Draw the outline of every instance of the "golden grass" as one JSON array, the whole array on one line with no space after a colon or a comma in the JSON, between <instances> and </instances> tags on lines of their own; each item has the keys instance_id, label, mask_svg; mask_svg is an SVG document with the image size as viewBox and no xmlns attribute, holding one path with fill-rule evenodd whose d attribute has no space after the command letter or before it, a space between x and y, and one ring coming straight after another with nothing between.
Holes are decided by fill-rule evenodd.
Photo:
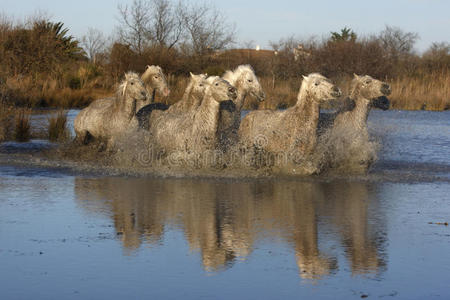
<instances>
[{"instance_id":1,"label":"golden grass","mask_svg":"<svg viewBox=\"0 0 450 300\"><path fill-rule=\"evenodd\" d=\"M67 126L67 111L61 110L60 110L49 117L48 122L48 137L50 141L62 141L66 140L70 137Z\"/></svg>"},{"instance_id":2,"label":"golden grass","mask_svg":"<svg viewBox=\"0 0 450 300\"><path fill-rule=\"evenodd\" d=\"M30 109L22 108L17 111L15 118L15 129L14 136L15 140L21 142L25 142L29 140L31 136L31 130L30 119L31 111Z\"/></svg>"},{"instance_id":3,"label":"golden grass","mask_svg":"<svg viewBox=\"0 0 450 300\"><path fill-rule=\"evenodd\" d=\"M22 106L35 107L48 107L63 108L82 107L86 106L91 102L96 99L112 96L111 95L115 92L108 89L98 88L90 86L79 89L72 89L68 87L60 88L57 80L56 79L36 81L30 76L16 76L7 78L5 86L9 96L9 98L13 100L15 104Z\"/></svg>"},{"instance_id":4,"label":"golden grass","mask_svg":"<svg viewBox=\"0 0 450 300\"><path fill-rule=\"evenodd\" d=\"M74 107L83 108L94 100L111 96L114 92L113 88L100 88L95 84L87 84L82 89L58 88L57 80L47 80L37 83L30 77L11 77L7 78L5 86L10 99L14 99L15 104L24 106L39 107L69 108ZM405 76L388 80L392 88L392 93L390 97L393 109L418 110L445 110L450 109L450 71L434 72L420 76L410 77ZM286 80L274 80L270 77L261 77L260 82L266 94L266 100L260 103L251 97L247 98L244 109L273 109L289 107L295 104L299 88L301 83L301 79L293 78ZM168 81L171 92L170 96L166 98L156 95L156 101L168 104L172 104L180 100L189 81L189 77L179 76L169 76ZM347 96L352 76L339 78L335 81Z\"/></svg>"},{"instance_id":5,"label":"golden grass","mask_svg":"<svg viewBox=\"0 0 450 300\"><path fill-rule=\"evenodd\" d=\"M391 80L387 81L391 85L392 93L389 97L391 101L393 109L410 110L428 110L441 111L450 109L450 71L446 72L437 72L428 74L418 77L403 77ZM260 82L266 94L266 100L258 105L260 109L274 109L292 106L296 103L298 91L302 80L291 79L286 81L277 81L273 82L271 78L260 78ZM344 96L348 96L352 77L348 76L333 80L341 89ZM254 99L248 99L244 108L247 109L258 107Z\"/></svg>"},{"instance_id":6,"label":"golden grass","mask_svg":"<svg viewBox=\"0 0 450 300\"><path fill-rule=\"evenodd\" d=\"M246 104L244 108L250 109L251 108L268 109L272 109L285 108L291 106L295 104L297 100L297 96L301 80L295 79L291 79L286 81L274 80L269 77L264 77L259 80L262 87L266 95L266 97L264 101L258 104L255 99L250 98L246 100Z\"/></svg>"},{"instance_id":7,"label":"golden grass","mask_svg":"<svg viewBox=\"0 0 450 300\"><path fill-rule=\"evenodd\" d=\"M10 138L11 137L14 130L14 122L13 118L14 114L14 109L10 106L6 105L4 102L0 101L0 142L2 142Z\"/></svg>"},{"instance_id":8,"label":"golden grass","mask_svg":"<svg viewBox=\"0 0 450 300\"><path fill-rule=\"evenodd\" d=\"M423 75L419 77L403 77L396 79L390 81L392 92L390 99L392 104L392 108L396 109L413 110L431 110L440 111L450 109L450 71L445 72L437 72Z\"/></svg>"},{"instance_id":9,"label":"golden grass","mask_svg":"<svg viewBox=\"0 0 450 300\"><path fill-rule=\"evenodd\" d=\"M185 77L177 76L179 77L172 76L168 76L168 84L171 92L170 93L169 97L165 98L166 99L161 99L156 96L156 102L162 102L171 105L180 100L182 100L181 99L188 84L190 79L190 77Z\"/></svg>"}]
</instances>

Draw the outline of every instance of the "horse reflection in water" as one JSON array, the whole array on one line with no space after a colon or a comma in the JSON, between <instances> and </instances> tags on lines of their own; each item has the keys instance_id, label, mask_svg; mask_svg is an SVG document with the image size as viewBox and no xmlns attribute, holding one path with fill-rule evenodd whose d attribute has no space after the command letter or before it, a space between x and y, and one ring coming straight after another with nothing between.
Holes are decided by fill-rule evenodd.
<instances>
[{"instance_id":1,"label":"horse reflection in water","mask_svg":"<svg viewBox=\"0 0 450 300\"><path fill-rule=\"evenodd\" d=\"M232 266L237 259L244 259L252 253L254 245L260 240L267 237L283 240L294 248L296 255L296 262L301 278L318 279L339 270L336 249L343 249L354 274L380 272L385 264L384 241L380 236L385 230L375 226L383 222L369 223L368 216L383 217L376 207L375 189L365 183L332 183L273 181L254 181L244 182L189 179L138 179L106 178L92 179L76 178L75 187L77 198L83 208L96 211L107 211L114 219L114 225L126 251L134 251L143 243L157 244L163 240L165 227L174 225L182 230L191 250L200 252L204 268L209 271L216 271ZM337 241L341 244L337 247L329 247L330 241Z\"/></svg>"}]
</instances>

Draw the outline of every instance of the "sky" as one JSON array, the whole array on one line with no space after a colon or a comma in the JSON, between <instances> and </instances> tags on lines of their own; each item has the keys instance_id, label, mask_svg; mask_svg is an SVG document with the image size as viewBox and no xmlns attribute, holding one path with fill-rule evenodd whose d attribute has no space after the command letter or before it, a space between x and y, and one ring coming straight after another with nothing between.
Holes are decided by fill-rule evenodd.
<instances>
[{"instance_id":1,"label":"sky","mask_svg":"<svg viewBox=\"0 0 450 300\"><path fill-rule=\"evenodd\" d=\"M281 0L226 0L214 1L186 0L187 2L206 3L212 4L224 13L230 23L236 25L238 41L236 47L242 46L251 40L253 45L259 45L263 48L269 48L269 41L278 41L282 38L293 37L304 39L314 36L320 38L329 36L330 31L338 31L345 27L350 28L360 35L376 34L384 29L386 25L398 27L405 31L418 33L420 38L416 44L416 50L420 52L424 51L434 42L450 42L450 0L376 0L372 1L356 0L344 0L340 1L328 0L289 1ZM44 12L55 22L62 21L69 29L69 33L78 38L82 37L90 27L98 29L107 35L111 35L118 24L118 4L131 4L133 0L81 0L73 1L31 0L0 0L0 12L20 20L37 12Z\"/></svg>"}]
</instances>

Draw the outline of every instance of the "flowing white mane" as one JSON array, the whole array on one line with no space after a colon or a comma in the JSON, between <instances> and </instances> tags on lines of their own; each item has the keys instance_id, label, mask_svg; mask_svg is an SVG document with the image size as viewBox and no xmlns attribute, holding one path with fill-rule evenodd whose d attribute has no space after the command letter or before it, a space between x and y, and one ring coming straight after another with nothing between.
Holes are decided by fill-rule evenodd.
<instances>
[{"instance_id":1,"label":"flowing white mane","mask_svg":"<svg viewBox=\"0 0 450 300\"><path fill-rule=\"evenodd\" d=\"M232 70L230 70L226 71L222 77L224 79L233 85L240 77L241 79L242 74L252 74L254 77L254 72L253 68L249 65L241 65Z\"/></svg>"}]
</instances>

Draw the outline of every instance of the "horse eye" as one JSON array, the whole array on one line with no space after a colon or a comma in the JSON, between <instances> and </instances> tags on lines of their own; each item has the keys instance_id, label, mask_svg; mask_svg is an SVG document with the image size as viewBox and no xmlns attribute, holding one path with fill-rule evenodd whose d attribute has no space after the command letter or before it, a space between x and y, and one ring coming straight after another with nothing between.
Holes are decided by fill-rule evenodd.
<instances>
[{"instance_id":1,"label":"horse eye","mask_svg":"<svg viewBox=\"0 0 450 300\"><path fill-rule=\"evenodd\" d=\"M158 76L153 77L156 79L158 79Z\"/></svg>"},{"instance_id":2,"label":"horse eye","mask_svg":"<svg viewBox=\"0 0 450 300\"><path fill-rule=\"evenodd\" d=\"M364 82L366 83L364 84L367 84L372 83L370 82L372 81L368 80Z\"/></svg>"},{"instance_id":3,"label":"horse eye","mask_svg":"<svg viewBox=\"0 0 450 300\"><path fill-rule=\"evenodd\" d=\"M216 83L215 86L218 86L219 84L220 83Z\"/></svg>"},{"instance_id":4,"label":"horse eye","mask_svg":"<svg viewBox=\"0 0 450 300\"><path fill-rule=\"evenodd\" d=\"M317 82L316 81L315 86L318 86L319 84L319 82Z\"/></svg>"},{"instance_id":5,"label":"horse eye","mask_svg":"<svg viewBox=\"0 0 450 300\"><path fill-rule=\"evenodd\" d=\"M129 83L132 85L134 85L134 82Z\"/></svg>"},{"instance_id":6,"label":"horse eye","mask_svg":"<svg viewBox=\"0 0 450 300\"><path fill-rule=\"evenodd\" d=\"M252 82L254 80L248 79L248 82Z\"/></svg>"}]
</instances>

